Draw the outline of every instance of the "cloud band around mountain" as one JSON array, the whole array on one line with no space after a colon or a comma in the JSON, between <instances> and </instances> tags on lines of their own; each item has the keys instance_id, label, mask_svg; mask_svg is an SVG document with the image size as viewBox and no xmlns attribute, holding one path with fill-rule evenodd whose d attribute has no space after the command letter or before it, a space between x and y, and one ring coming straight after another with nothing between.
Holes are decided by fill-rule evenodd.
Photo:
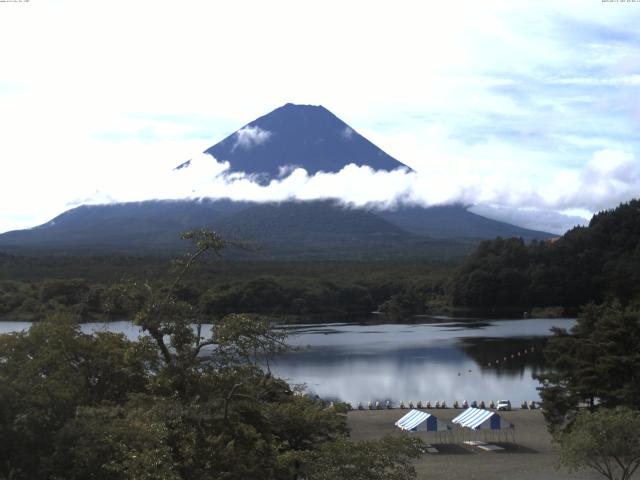
<instances>
[{"instance_id":1,"label":"cloud band around mountain","mask_svg":"<svg viewBox=\"0 0 640 480\"><path fill-rule=\"evenodd\" d=\"M228 163L217 161L208 155L195 156L188 168L173 173L171 192L158 192L157 198L226 198L258 202L296 200L335 199L349 206L383 209L394 208L401 204L428 206L458 203L485 206L477 212L516 223L531 225L560 233L581 221L579 216L562 216L558 211L580 211L585 215L614 206L635 196L640 189L640 164L632 153L616 150L597 150L584 168L578 171L562 171L549 182L537 185L534 180L522 179L518 183L490 172L481 178L443 173L416 172L403 169L391 171L375 171L369 167L349 164L337 173L320 172L310 176L303 168L294 168L284 176L265 182L254 176L241 173L227 173Z\"/></svg>"}]
</instances>

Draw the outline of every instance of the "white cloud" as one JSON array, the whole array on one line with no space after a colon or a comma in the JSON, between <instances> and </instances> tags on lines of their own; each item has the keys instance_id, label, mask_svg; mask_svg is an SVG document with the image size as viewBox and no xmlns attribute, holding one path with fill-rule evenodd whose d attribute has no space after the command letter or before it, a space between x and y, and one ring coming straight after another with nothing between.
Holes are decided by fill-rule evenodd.
<instances>
[{"instance_id":1,"label":"white cloud","mask_svg":"<svg viewBox=\"0 0 640 480\"><path fill-rule=\"evenodd\" d=\"M353 129L348 126L346 126L342 132L342 136L344 139L349 140L353 137L354 132Z\"/></svg>"},{"instance_id":2,"label":"white cloud","mask_svg":"<svg viewBox=\"0 0 640 480\"><path fill-rule=\"evenodd\" d=\"M587 169L584 173L584 179L586 183L595 183L603 179L614 180L618 180L622 182L636 182L640 174L640 163L635 159L633 154L627 152L608 149L604 149L595 152L592 158L587 165Z\"/></svg>"},{"instance_id":3,"label":"white cloud","mask_svg":"<svg viewBox=\"0 0 640 480\"><path fill-rule=\"evenodd\" d=\"M503 206L481 205L477 205L470 208L472 212L488 218L516 225L533 230L544 231L552 233L561 234L576 226L583 226L588 224L591 214L588 212L578 215L566 213L562 213L557 211L537 208L516 208Z\"/></svg>"},{"instance_id":4,"label":"white cloud","mask_svg":"<svg viewBox=\"0 0 640 480\"><path fill-rule=\"evenodd\" d=\"M615 206L619 203L638 196L640 191L640 161L631 153L617 150L605 149L594 152L592 157L581 171L564 171L554 179L552 183L545 188L545 198L551 199L547 203L553 207L566 209L571 208L583 208L593 212Z\"/></svg>"},{"instance_id":5,"label":"white cloud","mask_svg":"<svg viewBox=\"0 0 640 480\"><path fill-rule=\"evenodd\" d=\"M347 205L359 207L391 208L401 204L429 206L458 203L476 206L471 210L482 215L533 229L561 233L574 226L585 224L592 213L602 208L607 208L632 197L640 188L640 166L633 155L619 151L603 150L594 152L586 168L574 172L560 171L550 185L532 178L521 178L517 181L507 175L491 172L469 176L454 176L447 169L418 172L401 169L393 171L375 171L368 167L349 164L339 172L310 175L301 167L282 172L283 176L264 184L253 177L237 172L228 175L229 163L219 163L207 154L193 156L189 167L178 170L169 170L146 176L146 188L134 190L118 181L100 191L87 203L104 203L104 197L122 202L150 199L207 198L226 198L262 202L270 201L336 199Z\"/></svg>"},{"instance_id":6,"label":"white cloud","mask_svg":"<svg viewBox=\"0 0 640 480\"><path fill-rule=\"evenodd\" d=\"M272 134L270 131L262 129L257 126L246 126L236 132L234 136L235 141L231 151L232 152L239 148L247 150L264 143L268 141Z\"/></svg>"},{"instance_id":7,"label":"white cloud","mask_svg":"<svg viewBox=\"0 0 640 480\"><path fill-rule=\"evenodd\" d=\"M574 85L608 86L640 86L640 74L635 74L631 75L623 75L619 76L602 78L586 77L581 77L563 78L552 80L553 83L561 84Z\"/></svg>"}]
</instances>

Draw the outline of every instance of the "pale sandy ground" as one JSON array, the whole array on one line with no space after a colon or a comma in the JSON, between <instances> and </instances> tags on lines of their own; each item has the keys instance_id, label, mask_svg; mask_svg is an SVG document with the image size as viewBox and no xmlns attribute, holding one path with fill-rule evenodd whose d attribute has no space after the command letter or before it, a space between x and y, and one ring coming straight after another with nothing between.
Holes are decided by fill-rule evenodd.
<instances>
[{"instance_id":1,"label":"pale sandy ground","mask_svg":"<svg viewBox=\"0 0 640 480\"><path fill-rule=\"evenodd\" d=\"M543 479L581 479L588 480L605 478L594 472L586 470L571 474L566 469L556 469L558 451L546 429L542 415L539 411L517 410L500 413L503 418L515 425L515 443L491 442L506 448L500 452L486 452L457 444L443 445L437 444L434 438L434 434L422 432L402 433L393 423L405 414L407 410L394 409L377 411L353 411L348 414L348 424L353 440L366 440L379 438L385 435L415 435L437 448L441 452L436 454L424 454L414 462L419 479L462 479L466 480L479 479L491 480L496 479L524 480ZM449 421L462 411L453 409L437 410L428 410L441 420Z\"/></svg>"}]
</instances>

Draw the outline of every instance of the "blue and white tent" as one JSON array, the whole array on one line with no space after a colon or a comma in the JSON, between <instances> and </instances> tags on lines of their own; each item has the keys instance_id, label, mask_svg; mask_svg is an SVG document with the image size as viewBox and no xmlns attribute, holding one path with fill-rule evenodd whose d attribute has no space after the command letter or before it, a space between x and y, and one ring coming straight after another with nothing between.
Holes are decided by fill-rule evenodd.
<instances>
[{"instance_id":1,"label":"blue and white tent","mask_svg":"<svg viewBox=\"0 0 640 480\"><path fill-rule=\"evenodd\" d=\"M501 440L502 435L501 432L505 431L504 436L507 441L510 436L515 443L515 432L514 425L504 420L500 415L495 412L483 409L473 408L468 408L459 415L452 419L452 423L465 427L474 432L484 431L485 440L488 432L490 437L495 437L497 434L497 441ZM464 439L464 431L461 431ZM477 438L477 434L473 434Z\"/></svg>"},{"instance_id":2,"label":"blue and white tent","mask_svg":"<svg viewBox=\"0 0 640 480\"><path fill-rule=\"evenodd\" d=\"M423 411L413 409L394 424L403 430L432 432L445 431L450 430L450 427L445 423L439 422L437 418L433 415Z\"/></svg>"},{"instance_id":3,"label":"blue and white tent","mask_svg":"<svg viewBox=\"0 0 640 480\"><path fill-rule=\"evenodd\" d=\"M452 423L475 430L487 429L498 430L505 428L513 428L512 424L504 421L498 413L487 410L475 408L468 408L459 415L452 419Z\"/></svg>"}]
</instances>

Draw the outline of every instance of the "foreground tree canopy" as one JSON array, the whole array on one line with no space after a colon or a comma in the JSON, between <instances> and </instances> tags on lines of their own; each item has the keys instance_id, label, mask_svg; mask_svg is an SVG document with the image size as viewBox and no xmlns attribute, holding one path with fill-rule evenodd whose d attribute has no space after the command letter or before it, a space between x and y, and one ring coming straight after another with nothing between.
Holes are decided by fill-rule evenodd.
<instances>
[{"instance_id":1,"label":"foreground tree canopy","mask_svg":"<svg viewBox=\"0 0 640 480\"><path fill-rule=\"evenodd\" d=\"M272 376L262 365L285 348L283 333L273 330L266 320L232 313L214 324L209 333L203 326L208 320L201 309L176 293L194 262L207 253L218 253L226 244L213 232L202 230L185 235L195 248L174 267L175 280L167 287L159 290L143 282L123 287L122 295L142 302L135 321L145 335L133 341L122 335L104 332L91 335L82 333L74 319L64 314L55 315L23 332L0 337L0 478L15 479L239 479L343 478L343 473L362 466L368 472L365 478L400 479L416 477L408 460L419 453L418 443L400 438L381 442L345 443L345 414L340 405L332 408L293 391L285 382Z\"/></svg>"},{"instance_id":2,"label":"foreground tree canopy","mask_svg":"<svg viewBox=\"0 0 640 480\"><path fill-rule=\"evenodd\" d=\"M610 480L625 480L630 479L640 465L640 413L626 408L619 408L614 410L602 409L594 413L583 411L578 415L571 429L560 437L561 455L560 462L572 470L577 470L588 468L595 470Z\"/></svg>"},{"instance_id":3,"label":"foreground tree canopy","mask_svg":"<svg viewBox=\"0 0 640 480\"><path fill-rule=\"evenodd\" d=\"M555 441L559 444L561 464L572 470L587 468L594 470L611 480L625 480L631 477L640 464L640 382L637 373L640 368L640 313L635 306L623 307L619 301L612 300L600 305L589 305L585 307L576 324L570 331L557 328L544 351L547 362L547 370L536 375L541 383L540 393L544 417Z\"/></svg>"}]
</instances>

